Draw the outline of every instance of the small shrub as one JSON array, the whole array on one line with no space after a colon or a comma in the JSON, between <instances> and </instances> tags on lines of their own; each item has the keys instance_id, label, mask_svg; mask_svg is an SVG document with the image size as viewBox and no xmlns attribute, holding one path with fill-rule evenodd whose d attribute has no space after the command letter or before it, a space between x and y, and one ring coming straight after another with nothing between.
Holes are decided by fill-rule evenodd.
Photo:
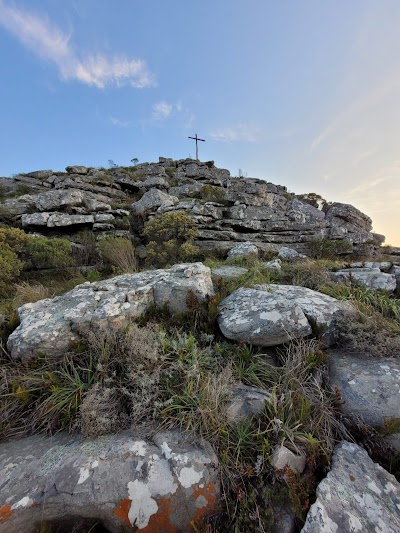
<instances>
[{"instance_id":1,"label":"small shrub","mask_svg":"<svg viewBox=\"0 0 400 533\"><path fill-rule=\"evenodd\" d=\"M76 242L81 246L73 248L73 257L75 261L78 266L89 266L95 264L99 261L100 257L97 248L97 241L94 232L87 229L79 232L76 236Z\"/></svg>"},{"instance_id":2,"label":"small shrub","mask_svg":"<svg viewBox=\"0 0 400 533\"><path fill-rule=\"evenodd\" d=\"M325 285L331 281L330 271L326 268L325 264L318 261L300 261L302 262L288 263L284 263L282 270L282 281L293 285L306 287L315 290L319 290L321 286Z\"/></svg>"},{"instance_id":3,"label":"small shrub","mask_svg":"<svg viewBox=\"0 0 400 533\"><path fill-rule=\"evenodd\" d=\"M146 260L147 264L151 266L164 266L168 264L173 264L179 261L186 261L191 259L198 253L198 249L194 246L192 241L195 237L197 232L195 224L189 216L183 211L176 211L164 213L151 219L145 223L144 233L150 242L146 246L147 255Z\"/></svg>"},{"instance_id":4,"label":"small shrub","mask_svg":"<svg viewBox=\"0 0 400 533\"><path fill-rule=\"evenodd\" d=\"M7 226L12 226L14 223L15 216L10 210L5 207L0 205L0 224Z\"/></svg>"},{"instance_id":5,"label":"small shrub","mask_svg":"<svg viewBox=\"0 0 400 533\"><path fill-rule=\"evenodd\" d=\"M34 189L25 184L22 184L18 185L15 192L16 196L20 196L34 192Z\"/></svg>"},{"instance_id":6,"label":"small shrub","mask_svg":"<svg viewBox=\"0 0 400 533\"><path fill-rule=\"evenodd\" d=\"M20 257L22 252L29 241L30 237L26 233L19 229L15 228L0 228L0 291L5 295L9 290L9 283L17 278L25 264Z\"/></svg>"},{"instance_id":7,"label":"small shrub","mask_svg":"<svg viewBox=\"0 0 400 533\"><path fill-rule=\"evenodd\" d=\"M137 272L137 261L134 247L129 239L118 237L107 237L99 241L99 250L103 259L108 263L119 270L119 273L133 273Z\"/></svg>"},{"instance_id":8,"label":"small shrub","mask_svg":"<svg viewBox=\"0 0 400 533\"><path fill-rule=\"evenodd\" d=\"M33 267L39 269L62 269L75 265L72 256L72 246L69 240L57 238L51 239L43 237L35 237L30 240L27 245L27 252L30 258Z\"/></svg>"},{"instance_id":9,"label":"small shrub","mask_svg":"<svg viewBox=\"0 0 400 533\"><path fill-rule=\"evenodd\" d=\"M104 435L118 431L119 429L127 426L127 415L123 416L123 411L120 394L115 388L109 388L96 383L86 394L80 406L80 428L83 435L93 437Z\"/></svg>"},{"instance_id":10,"label":"small shrub","mask_svg":"<svg viewBox=\"0 0 400 533\"><path fill-rule=\"evenodd\" d=\"M203 185L200 191L200 197L203 201L208 202L213 202L222 204L226 204L225 191L220 187L207 184Z\"/></svg>"},{"instance_id":11,"label":"small shrub","mask_svg":"<svg viewBox=\"0 0 400 533\"><path fill-rule=\"evenodd\" d=\"M307 243L308 255L313 258L317 259L324 258L333 258L337 256L351 253L352 249L352 245L348 242L344 240L338 240L321 238L311 240Z\"/></svg>"}]
</instances>

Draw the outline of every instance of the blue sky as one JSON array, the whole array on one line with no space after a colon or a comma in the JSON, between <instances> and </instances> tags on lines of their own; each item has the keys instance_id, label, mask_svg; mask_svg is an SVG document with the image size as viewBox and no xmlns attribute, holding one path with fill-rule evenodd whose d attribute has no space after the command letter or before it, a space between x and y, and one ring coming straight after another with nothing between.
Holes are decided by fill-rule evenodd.
<instances>
[{"instance_id":1,"label":"blue sky","mask_svg":"<svg viewBox=\"0 0 400 533\"><path fill-rule=\"evenodd\" d=\"M0 120L0 176L46 168L61 170L68 164L106 166L109 159L126 166L134 156L141 161L156 161L159 155L176 158L195 157L194 145L186 138L196 132L207 141L200 146L200 160L213 160L236 175L239 168L250 177L260 177L284 185L294 192L317 192L329 200L351 203L372 217L375 231L386 234L388 243L400 245L399 213L400 209L400 0L194 0L0 0Z\"/></svg>"}]
</instances>

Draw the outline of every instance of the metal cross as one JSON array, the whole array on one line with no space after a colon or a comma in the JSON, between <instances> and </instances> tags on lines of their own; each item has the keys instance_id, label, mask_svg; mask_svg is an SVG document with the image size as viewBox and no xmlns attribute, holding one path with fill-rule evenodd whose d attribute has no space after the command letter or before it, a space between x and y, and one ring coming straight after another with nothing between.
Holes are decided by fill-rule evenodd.
<instances>
[{"instance_id":1,"label":"metal cross","mask_svg":"<svg viewBox=\"0 0 400 533\"><path fill-rule=\"evenodd\" d=\"M197 134L196 132L195 137L189 137L187 138L192 139L196 141L196 160L199 160L198 155L198 141L206 142L205 141L205 140L198 138Z\"/></svg>"}]
</instances>

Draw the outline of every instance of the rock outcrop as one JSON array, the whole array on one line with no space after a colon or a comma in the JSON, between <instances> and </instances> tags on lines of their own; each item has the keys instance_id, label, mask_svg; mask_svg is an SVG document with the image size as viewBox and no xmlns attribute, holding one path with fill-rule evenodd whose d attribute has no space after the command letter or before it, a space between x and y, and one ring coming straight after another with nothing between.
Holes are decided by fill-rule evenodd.
<instances>
[{"instance_id":1,"label":"rock outcrop","mask_svg":"<svg viewBox=\"0 0 400 533\"><path fill-rule=\"evenodd\" d=\"M400 531L400 486L396 479L380 466L372 461L365 450L354 444L344 441L336 447L333 458L332 468L325 479L320 483L317 489L317 499L309 511L302 533L378 532L393 533Z\"/></svg>"},{"instance_id":2,"label":"rock outcrop","mask_svg":"<svg viewBox=\"0 0 400 533\"><path fill-rule=\"evenodd\" d=\"M167 305L172 312L184 312L187 308L187 298L190 293L194 293L200 301L213 293L210 269L201 263L176 265L168 270L147 271L136 274L128 274L93 283L88 282L76 287L65 295L24 305L17 310L21 323L10 336L7 345L13 358L29 359L40 353L60 357L67 351L73 341L77 341L80 335L94 329L105 327L111 323L120 323L126 319L139 317L152 305L160 307Z\"/></svg>"},{"instance_id":3,"label":"rock outcrop","mask_svg":"<svg viewBox=\"0 0 400 533\"><path fill-rule=\"evenodd\" d=\"M77 166L69 166L66 173L45 170L18 176L11 179L0 178L3 196L0 206L16 221L20 220L27 231L57 236L65 227L72 240L74 233L86 228L95 230L99 236L115 231L124 231L136 239L137 244L141 242L144 220L164 212L176 210L184 211L196 222L198 233L196 244L204 251L227 251L238 244L249 242L261 249L271 249L274 245L287 246L300 252L306 252L308 242L316 238L340 239L350 243L354 251L368 253L383 242L384 237L371 232L371 219L351 205L335 203L317 207L305 197L293 195L283 186L273 184L260 179L231 177L227 170L215 167L212 161L205 163L188 159L175 161L161 157L159 163L145 163L130 167L119 167L106 170ZM95 218L100 211L112 215L106 224ZM132 212L136 218L131 226L125 219Z\"/></svg>"},{"instance_id":4,"label":"rock outcrop","mask_svg":"<svg viewBox=\"0 0 400 533\"><path fill-rule=\"evenodd\" d=\"M343 402L340 408L348 417L360 419L367 424L374 427L384 427L385 423L399 418L400 390L400 361L396 358L369 358L362 354L358 356L351 356L347 354L343 354L339 352L330 352L329 375L329 381L333 390L339 390Z\"/></svg>"},{"instance_id":5,"label":"rock outcrop","mask_svg":"<svg viewBox=\"0 0 400 533\"><path fill-rule=\"evenodd\" d=\"M201 439L196 442L179 432L167 432L155 434L151 441L139 438L127 431L122 433L89 440L80 437L60 434L50 438L34 436L21 440L0 444L0 533L34 533L44 521L71 532L74 526L100 524L112 533L119 533L135 530L151 533L175 531L187 532L192 531L191 521L195 523L218 510L219 498L218 461L211 447Z\"/></svg>"},{"instance_id":6,"label":"rock outcrop","mask_svg":"<svg viewBox=\"0 0 400 533\"><path fill-rule=\"evenodd\" d=\"M234 292L222 301L219 308L218 322L223 335L230 339L262 346L275 346L300 337L305 337L312 334L313 330L319 330L323 342L328 345L333 344L335 331L334 319L337 314L350 309L349 304L307 288L288 285L261 285L254 288L241 288Z\"/></svg>"},{"instance_id":7,"label":"rock outcrop","mask_svg":"<svg viewBox=\"0 0 400 533\"><path fill-rule=\"evenodd\" d=\"M397 283L395 274L391 274L383 272L377 267L352 267L354 268L342 269L332 274L335 280L341 282L351 281L364 286L370 289L380 289L390 293L392 293L396 288Z\"/></svg>"}]
</instances>

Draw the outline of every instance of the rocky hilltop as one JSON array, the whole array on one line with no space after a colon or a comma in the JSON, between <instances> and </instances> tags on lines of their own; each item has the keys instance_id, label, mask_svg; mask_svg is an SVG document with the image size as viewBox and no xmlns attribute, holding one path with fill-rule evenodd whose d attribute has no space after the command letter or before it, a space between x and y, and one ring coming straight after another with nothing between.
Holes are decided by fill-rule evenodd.
<instances>
[{"instance_id":1,"label":"rocky hilltop","mask_svg":"<svg viewBox=\"0 0 400 533\"><path fill-rule=\"evenodd\" d=\"M160 157L158 163L145 163L130 167L117 167L109 169L88 168L83 166L68 166L65 173L43 170L0 180L2 195L0 206L0 218L19 224L27 232L53 236L66 235L73 241L76 233L85 228L92 230L100 237L105 235L134 236L136 246L142 242L144 221L166 211L185 211L197 225L196 245L203 251L227 251L237 243L250 241L265 249L286 245L305 253L309 241L318 238L338 239L349 243L349 250L367 256L384 242L384 236L372 232L372 220L350 204L328 203L316 194L298 195L291 193L283 186L273 184L260 179L232 177L228 170L216 168L213 161L204 162L188 159L178 161ZM128 218L134 212L133 221Z\"/></svg>"}]
</instances>

